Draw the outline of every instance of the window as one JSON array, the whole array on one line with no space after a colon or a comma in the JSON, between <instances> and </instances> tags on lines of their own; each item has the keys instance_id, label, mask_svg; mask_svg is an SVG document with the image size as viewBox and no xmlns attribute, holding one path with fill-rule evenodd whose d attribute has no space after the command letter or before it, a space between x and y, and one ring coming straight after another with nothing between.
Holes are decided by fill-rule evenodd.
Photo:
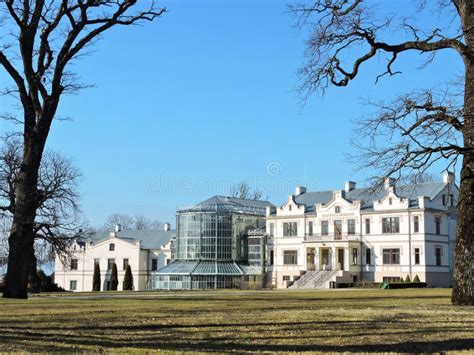
<instances>
[{"instance_id":1,"label":"window","mask_svg":"<svg viewBox=\"0 0 474 355\"><path fill-rule=\"evenodd\" d=\"M283 224L283 235L284 237L293 236L297 236L297 222L286 222L284 223Z\"/></svg>"},{"instance_id":2,"label":"window","mask_svg":"<svg viewBox=\"0 0 474 355\"><path fill-rule=\"evenodd\" d=\"M297 265L298 263L298 254L297 250L285 250L283 253L283 264L286 265Z\"/></svg>"},{"instance_id":3,"label":"window","mask_svg":"<svg viewBox=\"0 0 474 355\"><path fill-rule=\"evenodd\" d=\"M274 250L270 250L269 259L269 265L273 265L274 263Z\"/></svg>"},{"instance_id":4,"label":"window","mask_svg":"<svg viewBox=\"0 0 474 355\"><path fill-rule=\"evenodd\" d=\"M371 223L370 225L370 220L371 219L367 218L365 220L365 228L366 234L370 234L370 229Z\"/></svg>"},{"instance_id":5,"label":"window","mask_svg":"<svg viewBox=\"0 0 474 355\"><path fill-rule=\"evenodd\" d=\"M109 251L114 251L115 249L115 245L116 244L112 243L110 244L109 245Z\"/></svg>"},{"instance_id":6,"label":"window","mask_svg":"<svg viewBox=\"0 0 474 355\"><path fill-rule=\"evenodd\" d=\"M355 234L355 219L348 219L348 234Z\"/></svg>"},{"instance_id":7,"label":"window","mask_svg":"<svg viewBox=\"0 0 474 355\"><path fill-rule=\"evenodd\" d=\"M442 202L443 206L446 206L447 205L446 201L447 203L446 199L447 197L444 193L442 196Z\"/></svg>"},{"instance_id":8,"label":"window","mask_svg":"<svg viewBox=\"0 0 474 355\"><path fill-rule=\"evenodd\" d=\"M382 232L385 233L399 233L399 217L387 217L382 219Z\"/></svg>"},{"instance_id":9,"label":"window","mask_svg":"<svg viewBox=\"0 0 474 355\"><path fill-rule=\"evenodd\" d=\"M450 194L450 206L453 207L454 207L454 195L452 194Z\"/></svg>"},{"instance_id":10,"label":"window","mask_svg":"<svg viewBox=\"0 0 474 355\"><path fill-rule=\"evenodd\" d=\"M419 265L420 263L420 248L415 248L414 250L415 262L414 260L415 265Z\"/></svg>"},{"instance_id":11,"label":"window","mask_svg":"<svg viewBox=\"0 0 474 355\"><path fill-rule=\"evenodd\" d=\"M419 231L419 216L414 216L414 233L418 233Z\"/></svg>"},{"instance_id":12,"label":"window","mask_svg":"<svg viewBox=\"0 0 474 355\"><path fill-rule=\"evenodd\" d=\"M154 258L151 261L151 271L157 271L158 261L158 259Z\"/></svg>"},{"instance_id":13,"label":"window","mask_svg":"<svg viewBox=\"0 0 474 355\"><path fill-rule=\"evenodd\" d=\"M77 270L78 268L78 259L71 259L70 265L70 269L73 270Z\"/></svg>"},{"instance_id":14,"label":"window","mask_svg":"<svg viewBox=\"0 0 474 355\"><path fill-rule=\"evenodd\" d=\"M75 280L70 280L70 288L68 288L72 291L76 291L77 289L77 281Z\"/></svg>"},{"instance_id":15,"label":"window","mask_svg":"<svg viewBox=\"0 0 474 355\"><path fill-rule=\"evenodd\" d=\"M94 261L94 265L99 265L100 267L100 259L99 258L95 258Z\"/></svg>"},{"instance_id":16,"label":"window","mask_svg":"<svg viewBox=\"0 0 474 355\"><path fill-rule=\"evenodd\" d=\"M328 235L328 228L329 224L327 220L323 221L321 221L321 234L324 235Z\"/></svg>"},{"instance_id":17,"label":"window","mask_svg":"<svg viewBox=\"0 0 474 355\"><path fill-rule=\"evenodd\" d=\"M108 259L107 266L107 270L110 271L111 271L113 266L115 263L115 259L111 258L113 259Z\"/></svg>"},{"instance_id":18,"label":"window","mask_svg":"<svg viewBox=\"0 0 474 355\"><path fill-rule=\"evenodd\" d=\"M393 201L392 198L389 198L389 205L392 205Z\"/></svg>"},{"instance_id":19,"label":"window","mask_svg":"<svg viewBox=\"0 0 474 355\"><path fill-rule=\"evenodd\" d=\"M336 206L335 209L335 213L340 213L341 211L341 210L340 206Z\"/></svg>"},{"instance_id":20,"label":"window","mask_svg":"<svg viewBox=\"0 0 474 355\"><path fill-rule=\"evenodd\" d=\"M400 263L400 249L383 249L383 264L386 265L399 265Z\"/></svg>"},{"instance_id":21,"label":"window","mask_svg":"<svg viewBox=\"0 0 474 355\"><path fill-rule=\"evenodd\" d=\"M436 266L441 266L442 264L442 248L440 247L435 247L435 254L436 262Z\"/></svg>"},{"instance_id":22,"label":"window","mask_svg":"<svg viewBox=\"0 0 474 355\"><path fill-rule=\"evenodd\" d=\"M353 265L357 265L358 263L358 249L356 248L352 248L352 263Z\"/></svg>"},{"instance_id":23,"label":"window","mask_svg":"<svg viewBox=\"0 0 474 355\"><path fill-rule=\"evenodd\" d=\"M366 265L371 265L371 249L367 248L366 249Z\"/></svg>"},{"instance_id":24,"label":"window","mask_svg":"<svg viewBox=\"0 0 474 355\"><path fill-rule=\"evenodd\" d=\"M435 227L436 233L437 235L441 234L441 225L440 227L441 222L441 218L438 216L436 216L435 219Z\"/></svg>"},{"instance_id":25,"label":"window","mask_svg":"<svg viewBox=\"0 0 474 355\"><path fill-rule=\"evenodd\" d=\"M127 258L123 259L123 270L126 270L128 265L129 265L129 260L130 259Z\"/></svg>"},{"instance_id":26,"label":"window","mask_svg":"<svg viewBox=\"0 0 474 355\"><path fill-rule=\"evenodd\" d=\"M171 260L172 259L166 259L166 265L170 264Z\"/></svg>"},{"instance_id":27,"label":"window","mask_svg":"<svg viewBox=\"0 0 474 355\"><path fill-rule=\"evenodd\" d=\"M289 205L289 211L292 211L292 207L293 206Z\"/></svg>"},{"instance_id":28,"label":"window","mask_svg":"<svg viewBox=\"0 0 474 355\"><path fill-rule=\"evenodd\" d=\"M309 221L308 226L308 233L309 235L313 235L313 221Z\"/></svg>"},{"instance_id":29,"label":"window","mask_svg":"<svg viewBox=\"0 0 474 355\"><path fill-rule=\"evenodd\" d=\"M290 276L285 275L284 277L283 275L283 279L282 277L283 281L290 281Z\"/></svg>"},{"instance_id":30,"label":"window","mask_svg":"<svg viewBox=\"0 0 474 355\"><path fill-rule=\"evenodd\" d=\"M270 228L269 233L272 238L274 235L274 223L270 223L269 228L269 230Z\"/></svg>"}]
</instances>

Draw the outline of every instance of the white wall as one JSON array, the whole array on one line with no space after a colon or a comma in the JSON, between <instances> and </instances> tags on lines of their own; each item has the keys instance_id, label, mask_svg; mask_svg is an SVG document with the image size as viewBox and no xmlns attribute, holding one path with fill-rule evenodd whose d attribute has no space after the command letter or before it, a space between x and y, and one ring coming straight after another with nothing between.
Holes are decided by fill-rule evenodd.
<instances>
[{"instance_id":1,"label":"white wall","mask_svg":"<svg viewBox=\"0 0 474 355\"><path fill-rule=\"evenodd\" d=\"M70 260L65 267L59 258L56 259L55 282L66 290L70 290L71 281L74 280L78 283L76 291L92 291L92 285L94 269L94 260L99 258L99 264L101 272L101 290L106 290L106 281L110 280L110 271L107 271L108 259L114 259L117 266L119 283L118 290L122 290L122 285L125 272L123 268L123 260L127 258L132 271L134 286L134 290L146 290L149 279L151 267L151 261L155 256L158 260L158 268L162 267L171 254L169 249L149 251L140 247L140 243L131 243L115 237L111 237L93 245L87 243L85 249L76 245L71 258L78 260L78 270L70 270ZM114 244L116 250L110 251L110 244Z\"/></svg>"}]
</instances>

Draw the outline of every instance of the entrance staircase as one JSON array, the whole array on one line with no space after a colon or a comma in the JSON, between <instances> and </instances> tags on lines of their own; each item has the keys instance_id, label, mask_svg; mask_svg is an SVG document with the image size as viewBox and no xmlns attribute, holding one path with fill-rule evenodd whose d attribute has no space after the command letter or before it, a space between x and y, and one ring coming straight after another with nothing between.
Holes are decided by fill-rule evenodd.
<instances>
[{"instance_id":1,"label":"entrance staircase","mask_svg":"<svg viewBox=\"0 0 474 355\"><path fill-rule=\"evenodd\" d=\"M318 271L308 271L292 284L289 288L296 289L302 289L325 288L329 288L329 282L336 281L336 277L340 276L340 271L324 270L320 270Z\"/></svg>"}]
</instances>

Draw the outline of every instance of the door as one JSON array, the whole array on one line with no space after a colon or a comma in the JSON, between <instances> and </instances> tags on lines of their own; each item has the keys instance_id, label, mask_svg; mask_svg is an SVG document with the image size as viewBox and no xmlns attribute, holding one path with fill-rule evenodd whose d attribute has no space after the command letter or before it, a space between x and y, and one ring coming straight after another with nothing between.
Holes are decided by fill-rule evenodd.
<instances>
[{"instance_id":1,"label":"door","mask_svg":"<svg viewBox=\"0 0 474 355\"><path fill-rule=\"evenodd\" d=\"M338 266L337 270L344 270L344 249L338 249L338 257L337 261L338 263L337 268Z\"/></svg>"},{"instance_id":2,"label":"door","mask_svg":"<svg viewBox=\"0 0 474 355\"><path fill-rule=\"evenodd\" d=\"M322 270L331 270L331 259L330 250L328 249L321 249L321 266Z\"/></svg>"},{"instance_id":3,"label":"door","mask_svg":"<svg viewBox=\"0 0 474 355\"><path fill-rule=\"evenodd\" d=\"M314 270L315 268L315 249L313 248L307 248L307 270Z\"/></svg>"},{"instance_id":4,"label":"door","mask_svg":"<svg viewBox=\"0 0 474 355\"><path fill-rule=\"evenodd\" d=\"M334 223L334 227L335 239L338 240L342 239L342 221L340 220L335 220Z\"/></svg>"}]
</instances>

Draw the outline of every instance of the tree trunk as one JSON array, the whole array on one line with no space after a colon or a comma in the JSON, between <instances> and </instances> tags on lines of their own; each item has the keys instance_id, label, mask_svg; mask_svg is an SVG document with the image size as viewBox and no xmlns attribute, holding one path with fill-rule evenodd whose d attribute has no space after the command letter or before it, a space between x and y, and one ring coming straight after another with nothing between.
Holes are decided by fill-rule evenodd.
<instances>
[{"instance_id":1,"label":"tree trunk","mask_svg":"<svg viewBox=\"0 0 474 355\"><path fill-rule=\"evenodd\" d=\"M474 146L474 36L471 30L474 24L474 5L472 1L466 1L460 12L464 30L466 34L466 43L469 49L463 56L466 68L464 107L464 122L463 135L464 147L470 149L463 157L462 167L460 181L460 188L458 205L457 210L457 221L456 242L454 266L452 300L453 304L462 305L474 305L474 296L473 292L474 276L473 270L474 266L474 253L473 249L474 237L474 156L472 152Z\"/></svg>"},{"instance_id":2,"label":"tree trunk","mask_svg":"<svg viewBox=\"0 0 474 355\"><path fill-rule=\"evenodd\" d=\"M34 257L35 221L37 205L37 188L39 168L44 147L45 139L39 139L35 131L29 131L24 133L24 147L22 165L15 188L15 206L12 226L9 238L9 251L8 264L5 288L3 295L4 298L17 298L26 299L27 295L28 279L32 262Z\"/></svg>"}]
</instances>

